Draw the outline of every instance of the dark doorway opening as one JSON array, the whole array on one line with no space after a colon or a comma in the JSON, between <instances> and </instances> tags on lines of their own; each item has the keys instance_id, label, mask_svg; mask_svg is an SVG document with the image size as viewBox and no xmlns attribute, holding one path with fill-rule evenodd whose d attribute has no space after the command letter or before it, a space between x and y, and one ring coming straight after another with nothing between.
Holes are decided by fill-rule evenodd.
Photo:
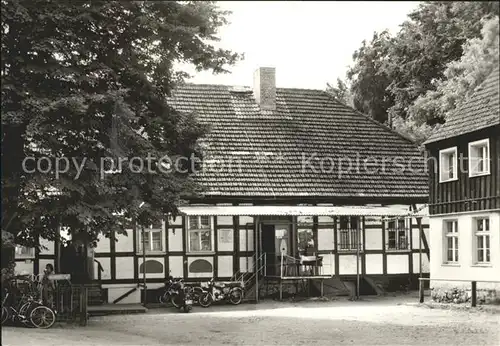
<instances>
[{"instance_id":1,"label":"dark doorway opening","mask_svg":"<svg viewBox=\"0 0 500 346\"><path fill-rule=\"evenodd\" d=\"M266 271L267 275L271 275L272 276L276 275L276 265L275 242L276 238L275 233L275 225L269 224L262 224L261 227L262 237L261 235L262 243L262 252L265 253L266 259Z\"/></svg>"}]
</instances>

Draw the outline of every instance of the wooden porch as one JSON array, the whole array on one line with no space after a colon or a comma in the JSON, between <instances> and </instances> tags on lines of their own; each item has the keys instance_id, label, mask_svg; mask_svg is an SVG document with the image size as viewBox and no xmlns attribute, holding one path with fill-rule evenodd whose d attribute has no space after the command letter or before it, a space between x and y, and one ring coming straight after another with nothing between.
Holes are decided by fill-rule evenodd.
<instances>
[{"instance_id":1,"label":"wooden porch","mask_svg":"<svg viewBox=\"0 0 500 346\"><path fill-rule=\"evenodd\" d=\"M262 283L272 281L275 288L293 282L315 282L316 287L323 286L323 281L347 275L353 276L358 297L360 284L367 270L367 256L378 257L377 269L369 269L385 276L389 265L403 257L406 267L401 273L411 273L414 248L416 240L412 238L412 227L422 234L421 219L427 213L413 206L378 207L366 206L319 206L248 205L244 206L189 206L179 207L183 215L202 215L231 216L235 217L235 226L239 231L236 248L245 249L239 263L235 261L237 269L231 280L242 282L247 292L251 292L257 302ZM394 221L400 219L407 220L400 224ZM366 245L370 235L370 250ZM417 224L411 222L411 218L416 218ZM391 254L400 255L389 258Z\"/></svg>"}]
</instances>

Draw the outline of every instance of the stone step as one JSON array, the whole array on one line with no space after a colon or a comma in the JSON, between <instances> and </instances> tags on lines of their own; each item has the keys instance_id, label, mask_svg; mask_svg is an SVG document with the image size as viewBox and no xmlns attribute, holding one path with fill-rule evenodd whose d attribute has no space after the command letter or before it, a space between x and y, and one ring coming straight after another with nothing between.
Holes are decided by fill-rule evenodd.
<instances>
[{"instance_id":1,"label":"stone step","mask_svg":"<svg viewBox=\"0 0 500 346\"><path fill-rule=\"evenodd\" d=\"M104 304L97 306L88 306L87 310L90 316L98 316L116 314L128 314L145 313L149 310L140 304Z\"/></svg>"}]
</instances>

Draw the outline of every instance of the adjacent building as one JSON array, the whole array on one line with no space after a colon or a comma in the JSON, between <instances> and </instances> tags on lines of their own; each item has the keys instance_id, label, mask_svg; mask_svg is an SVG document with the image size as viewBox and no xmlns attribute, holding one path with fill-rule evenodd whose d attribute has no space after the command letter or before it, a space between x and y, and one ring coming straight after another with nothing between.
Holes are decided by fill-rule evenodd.
<instances>
[{"instance_id":1,"label":"adjacent building","mask_svg":"<svg viewBox=\"0 0 500 346\"><path fill-rule=\"evenodd\" d=\"M429 211L430 217L431 279L444 279L450 281L430 281L434 289L433 296L439 300L453 299L464 300L470 297L471 281L478 281L478 290L484 290L479 295L479 299L493 299L500 290L500 146L499 69L497 68L475 91L471 98L458 108L441 128L432 135L425 143L429 157L430 179L429 190L430 196ZM448 294L454 290L455 296Z\"/></svg>"}]
</instances>

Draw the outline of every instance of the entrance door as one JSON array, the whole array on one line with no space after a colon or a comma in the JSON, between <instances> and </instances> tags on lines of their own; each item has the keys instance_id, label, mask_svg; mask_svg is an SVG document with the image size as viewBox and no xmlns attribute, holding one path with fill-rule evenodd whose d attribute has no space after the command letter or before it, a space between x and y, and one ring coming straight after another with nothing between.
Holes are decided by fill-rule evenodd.
<instances>
[{"instance_id":1,"label":"entrance door","mask_svg":"<svg viewBox=\"0 0 500 346\"><path fill-rule=\"evenodd\" d=\"M276 264L275 241L275 225L269 224L261 224L262 240L262 251L265 253L267 266L266 267L267 275L276 275Z\"/></svg>"}]
</instances>

